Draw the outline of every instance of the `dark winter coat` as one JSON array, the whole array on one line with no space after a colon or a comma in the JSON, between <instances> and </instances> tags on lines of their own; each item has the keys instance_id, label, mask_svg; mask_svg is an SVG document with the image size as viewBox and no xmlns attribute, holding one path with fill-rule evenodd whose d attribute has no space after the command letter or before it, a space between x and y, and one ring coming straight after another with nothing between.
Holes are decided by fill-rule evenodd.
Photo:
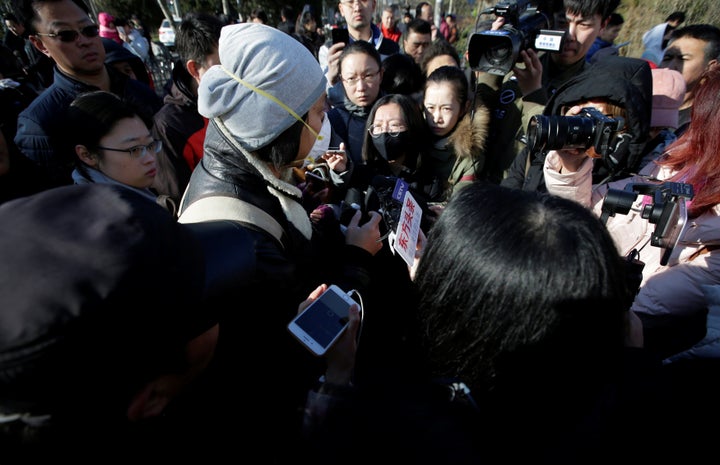
<instances>
[{"instance_id":1,"label":"dark winter coat","mask_svg":"<svg viewBox=\"0 0 720 465\"><path fill-rule=\"evenodd\" d=\"M626 110L627 116L624 122L624 130L632 136L620 146L610 156L601 158L595 163L594 174L594 184L610 176L612 178L624 177L638 169L649 136L652 102L652 75L649 66L645 60L620 56L612 56L593 64L582 73L572 78L557 90L546 106L543 115L547 116L560 115L564 106L597 98L604 98ZM506 178L502 181L501 185L529 190L546 190L542 169L547 150L531 153L527 147L515 158Z\"/></svg>"}]
</instances>

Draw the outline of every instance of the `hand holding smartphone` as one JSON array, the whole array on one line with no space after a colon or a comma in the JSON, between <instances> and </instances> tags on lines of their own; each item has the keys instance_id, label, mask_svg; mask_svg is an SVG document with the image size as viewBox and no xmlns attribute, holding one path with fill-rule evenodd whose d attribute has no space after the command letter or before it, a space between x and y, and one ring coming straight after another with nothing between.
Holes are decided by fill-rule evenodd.
<instances>
[{"instance_id":1,"label":"hand holding smartphone","mask_svg":"<svg viewBox=\"0 0 720 465\"><path fill-rule=\"evenodd\" d=\"M341 42L348 46L349 42L349 31L345 28L336 27L336 28L331 29L332 41L333 45Z\"/></svg>"},{"instance_id":2,"label":"hand holding smartphone","mask_svg":"<svg viewBox=\"0 0 720 465\"><path fill-rule=\"evenodd\" d=\"M349 309L355 302L349 295L336 285L330 285L328 289L292 320L288 325L288 329L309 351L318 356L324 355L327 351L338 339L349 325Z\"/></svg>"}]
</instances>

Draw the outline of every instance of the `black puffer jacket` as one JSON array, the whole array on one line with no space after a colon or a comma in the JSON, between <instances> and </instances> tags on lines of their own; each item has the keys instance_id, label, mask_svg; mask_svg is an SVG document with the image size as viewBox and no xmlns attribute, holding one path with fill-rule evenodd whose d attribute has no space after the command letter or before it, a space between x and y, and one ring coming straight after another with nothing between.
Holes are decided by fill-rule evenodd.
<instances>
[{"instance_id":1,"label":"black puffer jacket","mask_svg":"<svg viewBox=\"0 0 720 465\"><path fill-rule=\"evenodd\" d=\"M610 177L612 179L623 177L637 170L649 137L652 103L652 75L650 67L645 60L620 56L613 56L599 61L561 86L548 102L543 112L546 116L562 114L563 107L579 102L586 101L596 98L605 98L614 104L625 108L627 115L623 129L631 135L629 142L617 148L611 157L605 157L596 161L593 178L594 184ZM530 154L528 149L524 149L516 158L511 167L507 178L502 181L501 185L529 190L546 190L542 171L546 150Z\"/></svg>"},{"instance_id":2,"label":"black puffer jacket","mask_svg":"<svg viewBox=\"0 0 720 465\"><path fill-rule=\"evenodd\" d=\"M251 432L241 440L246 453L264 450L270 463L286 463L275 459L289 453L294 447L269 449L270 444L290 444L297 438L306 394L324 370L323 360L310 354L287 330L287 324L296 315L298 306L316 286L322 283L335 284L346 290L363 289L368 279L367 271L372 256L366 251L340 242L334 254L317 248L315 238L307 239L291 220L300 221L292 215L299 210L309 223L303 206L284 209L279 198L286 206L300 201L300 192L292 185L268 175L269 169L253 154L244 153L221 130L216 121L210 120L205 139L205 153L193 172L181 205L181 218L189 206L204 197L221 196L241 199L261 209L279 223L283 231L281 243L259 227L235 221L230 222L248 230L252 239L256 261L253 277L235 283L228 292L227 304L220 315L220 332L215 356L203 386L191 400L199 404L192 423L200 426L200 431L193 431L205 440L229 437L225 444L235 444L237 440L223 425L223 419L235 418L252 425ZM222 258L231 262L237 258L230 254Z\"/></svg>"}]
</instances>

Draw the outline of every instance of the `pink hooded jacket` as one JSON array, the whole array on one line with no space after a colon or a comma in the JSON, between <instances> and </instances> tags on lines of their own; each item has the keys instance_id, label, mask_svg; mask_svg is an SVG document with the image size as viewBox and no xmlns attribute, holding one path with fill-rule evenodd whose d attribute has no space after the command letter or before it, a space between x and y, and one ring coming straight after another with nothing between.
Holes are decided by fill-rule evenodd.
<instances>
[{"instance_id":1,"label":"pink hooded jacket","mask_svg":"<svg viewBox=\"0 0 720 465\"><path fill-rule=\"evenodd\" d=\"M108 13L104 12L100 12L98 15L99 25L99 36L111 39L119 44L124 44L120 37L114 24L114 17Z\"/></svg>"}]
</instances>

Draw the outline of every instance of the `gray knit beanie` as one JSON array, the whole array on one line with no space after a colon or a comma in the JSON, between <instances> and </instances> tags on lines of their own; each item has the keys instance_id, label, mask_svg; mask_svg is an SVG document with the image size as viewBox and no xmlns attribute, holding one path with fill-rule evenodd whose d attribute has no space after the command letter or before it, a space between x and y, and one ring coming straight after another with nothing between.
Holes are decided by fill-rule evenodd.
<instances>
[{"instance_id":1,"label":"gray knit beanie","mask_svg":"<svg viewBox=\"0 0 720 465\"><path fill-rule=\"evenodd\" d=\"M219 56L221 64L211 67L202 77L198 91L198 110L204 117L220 119L231 132L242 147L249 151L254 151L268 144L297 121L291 111L301 118L325 91L326 80L318 62L305 46L288 34L270 26L254 23L231 24L222 28L219 43Z\"/></svg>"}]
</instances>

